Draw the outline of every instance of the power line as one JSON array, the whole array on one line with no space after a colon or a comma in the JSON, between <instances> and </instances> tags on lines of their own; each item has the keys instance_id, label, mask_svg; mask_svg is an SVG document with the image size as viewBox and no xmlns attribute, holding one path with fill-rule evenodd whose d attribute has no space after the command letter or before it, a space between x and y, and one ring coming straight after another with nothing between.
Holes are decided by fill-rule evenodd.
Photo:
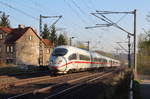
<instances>
[{"instance_id":1,"label":"power line","mask_svg":"<svg viewBox=\"0 0 150 99\"><path fill-rule=\"evenodd\" d=\"M48 7L44 5L44 8L43 5L37 2L36 1L38 0L34 1L35 0L28 0L36 6L36 8L39 8L37 9L44 13L48 13L45 11L47 11L50 9ZM49 11L49 13L50 12L52 11ZM46 8L45 9L45 7L46 7Z\"/></svg>"},{"instance_id":2,"label":"power line","mask_svg":"<svg viewBox=\"0 0 150 99\"><path fill-rule=\"evenodd\" d=\"M127 16L127 14L123 15L117 22L114 22L117 24Z\"/></svg>"},{"instance_id":3,"label":"power line","mask_svg":"<svg viewBox=\"0 0 150 99\"><path fill-rule=\"evenodd\" d=\"M110 23L121 30L133 36L133 34L125 30L125 29L118 25L114 22L112 21L108 18L102 14L101 13L97 13L99 14L104 18L109 21L107 23L111 24Z\"/></svg>"},{"instance_id":4,"label":"power line","mask_svg":"<svg viewBox=\"0 0 150 99\"><path fill-rule=\"evenodd\" d=\"M91 18L87 17L86 13L87 14L83 9L82 11L82 8L73 0L70 1L74 4L75 7L79 9L79 10L88 20L93 22L94 23L95 23L93 19L90 17Z\"/></svg>"},{"instance_id":5,"label":"power line","mask_svg":"<svg viewBox=\"0 0 150 99\"><path fill-rule=\"evenodd\" d=\"M91 7L86 3L86 0L85 1L83 0L82 0L87 8L90 9L92 9L92 7Z\"/></svg>"},{"instance_id":6,"label":"power line","mask_svg":"<svg viewBox=\"0 0 150 99\"><path fill-rule=\"evenodd\" d=\"M38 21L38 18L35 17L23 11L12 6L8 4L1 1L0 0L0 4L1 4L10 8L18 12L31 18L37 21Z\"/></svg>"},{"instance_id":7,"label":"power line","mask_svg":"<svg viewBox=\"0 0 150 99\"><path fill-rule=\"evenodd\" d=\"M80 17L81 21L86 24L87 24L87 23L77 11L65 0L64 1L71 10L79 17Z\"/></svg>"}]
</instances>

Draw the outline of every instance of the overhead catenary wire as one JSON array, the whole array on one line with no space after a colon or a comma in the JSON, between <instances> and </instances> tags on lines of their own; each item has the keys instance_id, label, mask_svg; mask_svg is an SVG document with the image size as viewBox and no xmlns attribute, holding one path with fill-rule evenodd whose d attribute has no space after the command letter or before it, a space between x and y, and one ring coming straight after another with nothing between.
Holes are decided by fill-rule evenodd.
<instances>
[{"instance_id":1,"label":"overhead catenary wire","mask_svg":"<svg viewBox=\"0 0 150 99\"><path fill-rule=\"evenodd\" d=\"M66 1L68 0L64 0L64 1L67 5L79 18L83 24L87 24L87 23L82 17L80 14L81 13L77 13L79 12L73 8L72 5L71 6L69 2ZM88 30L87 32L90 34L90 32ZM85 36L86 36L86 35L85 34Z\"/></svg>"},{"instance_id":2,"label":"overhead catenary wire","mask_svg":"<svg viewBox=\"0 0 150 99\"><path fill-rule=\"evenodd\" d=\"M84 24L88 24L87 23L78 12L79 11L77 11L65 0L64 1L71 10L77 15Z\"/></svg>"},{"instance_id":3,"label":"overhead catenary wire","mask_svg":"<svg viewBox=\"0 0 150 99\"><path fill-rule=\"evenodd\" d=\"M43 12L44 11L40 9L42 8L38 9L33 6L30 6L33 4L30 5L26 3L19 3L20 8L21 7L27 8L31 10L29 11L35 11L39 13L39 12ZM13 2L14 4L18 4L18 3L19 2L14 0ZM27 0L22 0L22 2L26 1ZM31 1L32 1L33 0L28 0ZM31 2L31 3L32 3L33 2Z\"/></svg>"},{"instance_id":4,"label":"overhead catenary wire","mask_svg":"<svg viewBox=\"0 0 150 99\"><path fill-rule=\"evenodd\" d=\"M39 19L23 11L12 6L8 4L1 1L0 0L0 4L1 4L14 10L22 14L35 20L38 21Z\"/></svg>"},{"instance_id":5,"label":"overhead catenary wire","mask_svg":"<svg viewBox=\"0 0 150 99\"><path fill-rule=\"evenodd\" d=\"M81 0L83 1L85 6L87 7L85 8L92 9L92 7L91 7L87 4L86 0Z\"/></svg>"},{"instance_id":6,"label":"overhead catenary wire","mask_svg":"<svg viewBox=\"0 0 150 99\"><path fill-rule=\"evenodd\" d=\"M78 9L82 15L83 15L90 21L94 23L95 23L93 19L90 17L91 18L87 17L86 13L87 14L83 9L82 11L82 8L73 0L70 1L74 4L74 5L77 9L78 7ZM90 34L92 33L90 31L86 31Z\"/></svg>"},{"instance_id":7,"label":"overhead catenary wire","mask_svg":"<svg viewBox=\"0 0 150 99\"><path fill-rule=\"evenodd\" d=\"M99 14L104 18L107 20L108 20L109 23L113 24L113 26L114 26L129 34L132 35L133 35L133 34L127 31L123 28L117 24L106 17L105 15L98 13Z\"/></svg>"},{"instance_id":8,"label":"overhead catenary wire","mask_svg":"<svg viewBox=\"0 0 150 99\"><path fill-rule=\"evenodd\" d=\"M90 17L88 17L86 12L73 0L71 0L75 7L79 9L78 10L82 13L81 14L85 16L85 18L86 18L90 21L94 23L95 23L93 19Z\"/></svg>"}]
</instances>

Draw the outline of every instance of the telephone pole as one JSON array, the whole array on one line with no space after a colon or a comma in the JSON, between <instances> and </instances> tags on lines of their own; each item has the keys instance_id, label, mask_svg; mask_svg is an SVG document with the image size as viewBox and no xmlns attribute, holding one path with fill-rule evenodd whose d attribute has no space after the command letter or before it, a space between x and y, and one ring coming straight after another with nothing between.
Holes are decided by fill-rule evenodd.
<instances>
[{"instance_id":1,"label":"telephone pole","mask_svg":"<svg viewBox=\"0 0 150 99\"><path fill-rule=\"evenodd\" d=\"M74 37L70 37L70 46L72 46L72 39L76 38Z\"/></svg>"},{"instance_id":2,"label":"telephone pole","mask_svg":"<svg viewBox=\"0 0 150 99\"><path fill-rule=\"evenodd\" d=\"M85 42L87 43L87 48L89 52L90 49L90 41Z\"/></svg>"},{"instance_id":3,"label":"telephone pole","mask_svg":"<svg viewBox=\"0 0 150 99\"><path fill-rule=\"evenodd\" d=\"M128 65L130 69L131 67L131 52L130 54L131 46L130 39L130 35L128 33Z\"/></svg>"},{"instance_id":4,"label":"telephone pole","mask_svg":"<svg viewBox=\"0 0 150 99\"><path fill-rule=\"evenodd\" d=\"M137 62L136 49L136 8L133 13L134 15L134 68L136 74L137 72Z\"/></svg>"},{"instance_id":5,"label":"telephone pole","mask_svg":"<svg viewBox=\"0 0 150 99\"><path fill-rule=\"evenodd\" d=\"M53 24L51 26L54 26L62 16L44 16L40 14L39 23L39 28L40 36L42 36L42 19L45 18L57 18L57 20L53 22ZM43 50L41 46L42 46L42 44L40 40L39 42L39 65L41 66L45 64L43 64L44 60L43 55ZM52 27L50 27L50 28L51 28Z\"/></svg>"}]
</instances>

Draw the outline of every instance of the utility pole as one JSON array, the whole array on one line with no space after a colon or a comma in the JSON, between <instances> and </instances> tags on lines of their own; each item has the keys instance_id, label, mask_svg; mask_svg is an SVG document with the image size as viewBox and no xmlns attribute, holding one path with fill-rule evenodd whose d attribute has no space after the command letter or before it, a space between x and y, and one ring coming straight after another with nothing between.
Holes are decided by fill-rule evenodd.
<instances>
[{"instance_id":1,"label":"utility pole","mask_svg":"<svg viewBox=\"0 0 150 99\"><path fill-rule=\"evenodd\" d=\"M39 28L40 36L42 36L42 15L40 14L39 24Z\"/></svg>"},{"instance_id":2,"label":"utility pole","mask_svg":"<svg viewBox=\"0 0 150 99\"><path fill-rule=\"evenodd\" d=\"M74 37L70 37L70 46L72 46L72 39L76 38Z\"/></svg>"},{"instance_id":3,"label":"utility pole","mask_svg":"<svg viewBox=\"0 0 150 99\"><path fill-rule=\"evenodd\" d=\"M39 24L39 28L40 36L42 36L42 18L58 18L56 21L55 20L51 26L54 26L62 16L42 16L40 13ZM44 61L43 54L42 44L40 40L39 43L39 64L40 66L44 65L43 62Z\"/></svg>"},{"instance_id":4,"label":"utility pole","mask_svg":"<svg viewBox=\"0 0 150 99\"><path fill-rule=\"evenodd\" d=\"M88 52L90 49L90 41L85 42L87 43Z\"/></svg>"},{"instance_id":5,"label":"utility pole","mask_svg":"<svg viewBox=\"0 0 150 99\"><path fill-rule=\"evenodd\" d=\"M137 62L136 57L136 9L133 11L125 12L121 12L107 11L96 11L96 13L91 13L92 15L98 18L107 24L97 24L96 26L88 27L84 27L87 29L91 28L104 27L108 27L113 26L127 33L128 35L133 36L134 40L134 60L133 64L134 62L134 67L133 67L136 73L137 69L137 68L136 64L137 66L136 62L137 64L136 60ZM134 33L129 32L125 29L116 23L112 21L112 20L105 16L105 14L133 14L134 16ZM129 67L131 67L130 65ZM131 63L131 60L130 61Z\"/></svg>"},{"instance_id":6,"label":"utility pole","mask_svg":"<svg viewBox=\"0 0 150 99\"><path fill-rule=\"evenodd\" d=\"M130 35L128 33L128 65L130 69L131 67L131 56L130 52L131 48L130 50L131 47L130 40Z\"/></svg>"},{"instance_id":7,"label":"utility pole","mask_svg":"<svg viewBox=\"0 0 150 99\"><path fill-rule=\"evenodd\" d=\"M137 62L136 49L136 8L133 13L134 15L134 68L136 74L137 71Z\"/></svg>"}]
</instances>

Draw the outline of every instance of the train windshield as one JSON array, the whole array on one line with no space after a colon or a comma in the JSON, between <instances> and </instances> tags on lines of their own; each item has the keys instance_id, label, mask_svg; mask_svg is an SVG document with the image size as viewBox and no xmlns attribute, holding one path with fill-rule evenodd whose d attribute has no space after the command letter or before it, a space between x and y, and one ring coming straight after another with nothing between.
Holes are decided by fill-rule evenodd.
<instances>
[{"instance_id":1,"label":"train windshield","mask_svg":"<svg viewBox=\"0 0 150 99\"><path fill-rule=\"evenodd\" d=\"M69 51L67 49L63 48L58 48L54 50L52 54L54 56L63 56Z\"/></svg>"}]
</instances>

